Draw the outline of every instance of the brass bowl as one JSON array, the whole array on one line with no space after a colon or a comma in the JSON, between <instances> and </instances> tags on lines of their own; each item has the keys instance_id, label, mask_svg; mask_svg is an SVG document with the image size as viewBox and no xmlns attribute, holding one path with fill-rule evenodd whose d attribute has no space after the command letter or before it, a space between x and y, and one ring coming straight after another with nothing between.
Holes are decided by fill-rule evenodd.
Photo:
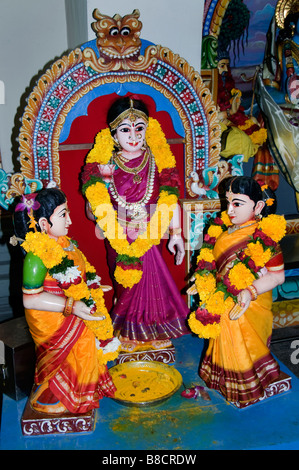
<instances>
[{"instance_id":1,"label":"brass bowl","mask_svg":"<svg viewBox=\"0 0 299 470\"><path fill-rule=\"evenodd\" d=\"M109 369L111 375L117 390L113 399L122 405L140 407L156 405L161 403L169 398L179 389L182 384L182 376L174 367L157 361L132 361L119 364Z\"/></svg>"}]
</instances>

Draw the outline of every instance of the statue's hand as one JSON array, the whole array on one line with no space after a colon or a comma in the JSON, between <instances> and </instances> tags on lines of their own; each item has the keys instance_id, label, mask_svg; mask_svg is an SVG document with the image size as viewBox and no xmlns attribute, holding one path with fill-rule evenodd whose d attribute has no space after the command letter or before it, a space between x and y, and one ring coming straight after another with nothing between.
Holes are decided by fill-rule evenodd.
<instances>
[{"instance_id":1,"label":"statue's hand","mask_svg":"<svg viewBox=\"0 0 299 470\"><path fill-rule=\"evenodd\" d=\"M100 321L105 319L106 318L104 315L100 316L92 315L90 313L91 310L84 302L80 301L75 301L73 305L72 313L77 316L83 320L94 321Z\"/></svg>"},{"instance_id":2,"label":"statue's hand","mask_svg":"<svg viewBox=\"0 0 299 470\"><path fill-rule=\"evenodd\" d=\"M250 293L246 288L239 293L237 297L238 301L230 312L228 317L232 320L236 320L238 319L245 313L249 306L251 302L251 295Z\"/></svg>"},{"instance_id":3,"label":"statue's hand","mask_svg":"<svg viewBox=\"0 0 299 470\"><path fill-rule=\"evenodd\" d=\"M95 229L95 234L96 238L101 239L99 240L104 240L105 238L105 236L103 230L98 226L100 225L96 224Z\"/></svg>"},{"instance_id":4,"label":"statue's hand","mask_svg":"<svg viewBox=\"0 0 299 470\"><path fill-rule=\"evenodd\" d=\"M177 265L181 264L183 260L185 255L184 242L181 236L180 236L174 235L176 236L171 236L168 244L168 248L171 253L175 255L175 261Z\"/></svg>"},{"instance_id":5,"label":"statue's hand","mask_svg":"<svg viewBox=\"0 0 299 470\"><path fill-rule=\"evenodd\" d=\"M187 295L196 295L197 293L196 285L194 284L190 286L187 290Z\"/></svg>"},{"instance_id":6,"label":"statue's hand","mask_svg":"<svg viewBox=\"0 0 299 470\"><path fill-rule=\"evenodd\" d=\"M239 94L237 94L232 98L231 105L231 114L235 114L238 110L240 106L241 102L241 98L240 98Z\"/></svg>"}]
</instances>

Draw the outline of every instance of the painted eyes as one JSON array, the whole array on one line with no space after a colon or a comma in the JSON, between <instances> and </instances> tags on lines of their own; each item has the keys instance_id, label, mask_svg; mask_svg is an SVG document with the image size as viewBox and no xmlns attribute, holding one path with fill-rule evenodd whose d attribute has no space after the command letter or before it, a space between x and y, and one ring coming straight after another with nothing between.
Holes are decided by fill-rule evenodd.
<instances>
[{"instance_id":1,"label":"painted eyes","mask_svg":"<svg viewBox=\"0 0 299 470\"><path fill-rule=\"evenodd\" d=\"M65 209L61 215L61 217L65 218L66 216L70 214L70 210L69 209Z\"/></svg>"},{"instance_id":2,"label":"painted eyes","mask_svg":"<svg viewBox=\"0 0 299 470\"><path fill-rule=\"evenodd\" d=\"M244 203L240 202L234 202L226 201L227 205L227 208L230 204L232 207L240 207L244 205Z\"/></svg>"},{"instance_id":3,"label":"painted eyes","mask_svg":"<svg viewBox=\"0 0 299 470\"><path fill-rule=\"evenodd\" d=\"M119 29L115 27L112 27L109 32L110 36L116 37L119 33L123 36L128 36L131 32L130 28L126 27L122 28L119 32Z\"/></svg>"},{"instance_id":4,"label":"painted eyes","mask_svg":"<svg viewBox=\"0 0 299 470\"><path fill-rule=\"evenodd\" d=\"M110 36L117 36L119 32L118 28L112 27L114 28L111 28L109 32Z\"/></svg>"},{"instance_id":5,"label":"painted eyes","mask_svg":"<svg viewBox=\"0 0 299 470\"><path fill-rule=\"evenodd\" d=\"M131 131L131 128L129 127L123 127L120 129L118 129L122 132L127 133ZM136 126L135 130L136 132L140 132L144 130L145 127L141 125L140 126Z\"/></svg>"},{"instance_id":6,"label":"painted eyes","mask_svg":"<svg viewBox=\"0 0 299 470\"><path fill-rule=\"evenodd\" d=\"M125 27L123 28L122 28L120 32L122 36L128 36L130 33L131 32L130 28L126 27Z\"/></svg>"}]
</instances>

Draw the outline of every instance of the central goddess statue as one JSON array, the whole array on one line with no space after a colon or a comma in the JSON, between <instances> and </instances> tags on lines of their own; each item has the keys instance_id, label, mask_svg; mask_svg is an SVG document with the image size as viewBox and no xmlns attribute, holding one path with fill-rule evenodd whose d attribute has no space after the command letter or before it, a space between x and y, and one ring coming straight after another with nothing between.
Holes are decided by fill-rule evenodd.
<instances>
[{"instance_id":1,"label":"central goddess statue","mask_svg":"<svg viewBox=\"0 0 299 470\"><path fill-rule=\"evenodd\" d=\"M114 330L121 342L123 351L130 352L142 349L161 349L172 346L171 339L190 333L186 320L188 313L188 308L180 294L162 256L162 239L169 234L168 250L175 255L176 264L181 264L185 255L183 239L181 233L179 207L177 201L179 193L179 182L178 173L175 167L175 160L158 121L150 117L146 106L143 101L130 97L124 97L115 101L108 111L107 120L109 127L100 131L96 137L94 146L87 156L86 162L82 175L83 192L87 199L87 214L97 222L96 234L100 238L104 236L110 273L113 280L117 300L111 312Z\"/></svg>"}]
</instances>

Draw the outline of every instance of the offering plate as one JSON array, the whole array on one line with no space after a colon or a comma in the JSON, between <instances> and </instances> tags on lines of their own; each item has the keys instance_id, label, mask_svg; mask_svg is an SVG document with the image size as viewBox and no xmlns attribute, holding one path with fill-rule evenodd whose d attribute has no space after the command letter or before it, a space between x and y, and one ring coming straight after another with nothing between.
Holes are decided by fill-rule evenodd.
<instances>
[{"instance_id":1,"label":"offering plate","mask_svg":"<svg viewBox=\"0 0 299 470\"><path fill-rule=\"evenodd\" d=\"M111 375L117 390L113 399L122 405L139 407L155 405L161 403L169 398L179 389L182 384L182 376L174 367L157 361L132 361L119 364L109 369Z\"/></svg>"}]
</instances>

